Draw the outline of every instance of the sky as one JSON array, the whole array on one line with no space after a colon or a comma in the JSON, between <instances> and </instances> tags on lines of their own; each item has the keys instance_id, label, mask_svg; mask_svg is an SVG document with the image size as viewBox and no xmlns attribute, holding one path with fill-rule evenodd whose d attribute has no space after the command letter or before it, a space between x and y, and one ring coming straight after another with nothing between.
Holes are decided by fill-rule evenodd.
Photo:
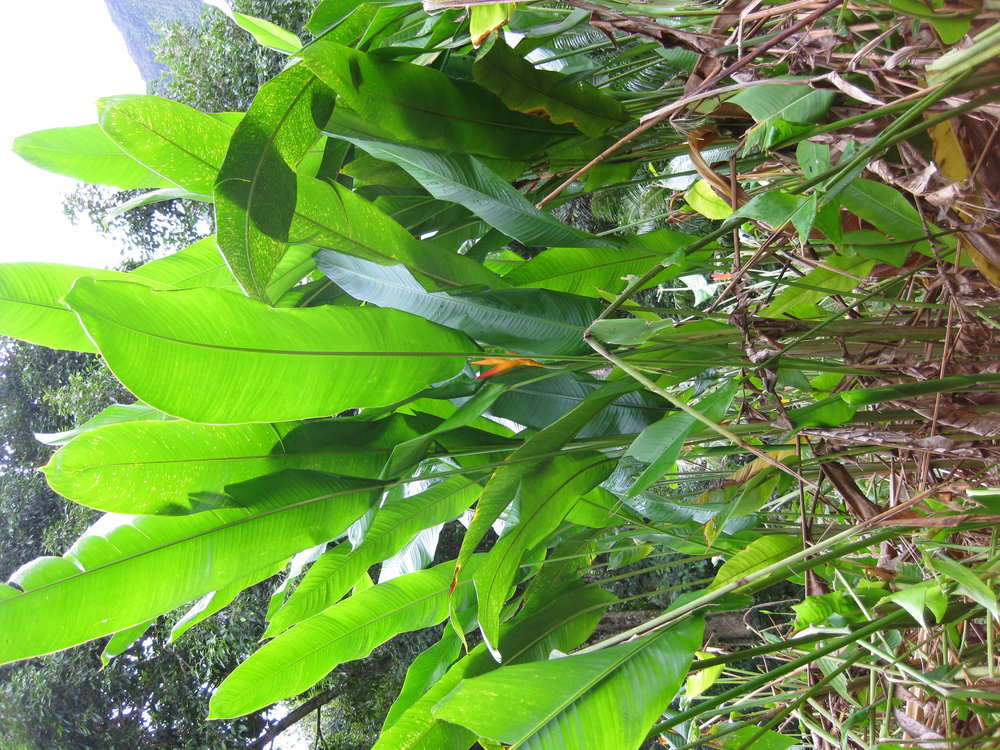
<instances>
[{"instance_id":1,"label":"sky","mask_svg":"<svg viewBox=\"0 0 1000 750\"><path fill-rule=\"evenodd\" d=\"M0 262L36 261L98 267L115 266L120 259L120 247L115 240L101 235L86 221L75 228L63 214L62 197L73 190L77 181L38 169L19 158L11 149L15 136L37 130L96 122L95 102L103 96L145 92L145 86L102 0L17 0L4 3L5 24L8 31L0 51L0 143L0 224L4 227L0 244Z\"/></svg>"}]
</instances>

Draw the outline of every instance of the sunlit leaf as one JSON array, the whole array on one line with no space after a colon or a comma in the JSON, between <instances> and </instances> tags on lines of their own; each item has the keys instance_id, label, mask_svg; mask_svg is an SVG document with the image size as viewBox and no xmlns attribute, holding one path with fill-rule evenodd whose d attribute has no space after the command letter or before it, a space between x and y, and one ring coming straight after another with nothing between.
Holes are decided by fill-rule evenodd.
<instances>
[{"instance_id":1,"label":"sunlit leaf","mask_svg":"<svg viewBox=\"0 0 1000 750\"><path fill-rule=\"evenodd\" d=\"M331 415L349 408L390 404L457 373L464 365L471 343L455 332L399 311L337 307L276 309L226 291L208 289L156 292L133 283L78 280L67 300L97 344L112 370L141 400L167 413L194 421L218 423L289 420ZM376 361L380 370L377 381L367 377Z\"/></svg>"}]
</instances>

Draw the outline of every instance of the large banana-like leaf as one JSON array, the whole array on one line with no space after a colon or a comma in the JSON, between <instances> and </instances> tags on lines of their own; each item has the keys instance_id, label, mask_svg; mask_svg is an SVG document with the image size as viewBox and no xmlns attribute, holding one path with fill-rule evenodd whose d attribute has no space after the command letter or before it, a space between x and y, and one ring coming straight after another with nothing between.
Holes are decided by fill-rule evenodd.
<instances>
[{"instance_id":1,"label":"large banana-like leaf","mask_svg":"<svg viewBox=\"0 0 1000 750\"><path fill-rule=\"evenodd\" d=\"M120 380L142 400L164 412L193 421L210 423L273 422L332 415L349 408L385 405L406 398L432 383L451 377L464 366L464 355L471 351L471 343L458 333L395 310L330 307L279 310L223 290L205 289L157 292L135 284L80 279L66 298Z\"/></svg>"},{"instance_id":2,"label":"large banana-like leaf","mask_svg":"<svg viewBox=\"0 0 1000 750\"><path fill-rule=\"evenodd\" d=\"M588 136L596 137L629 119L621 103L590 84L573 81L565 75L557 72L539 69L516 53L499 37L485 56L480 56L472 68L476 82L499 96L509 108L526 114L543 116L555 123L572 124Z\"/></svg>"},{"instance_id":3,"label":"large banana-like leaf","mask_svg":"<svg viewBox=\"0 0 1000 750\"><path fill-rule=\"evenodd\" d=\"M634 387L623 380L606 384L592 393L565 415L545 429L529 437L514 451L510 454L491 476L477 504L476 510L465 534L455 565L455 581L466 575L464 568L476 548L489 531L496 520L513 499L523 478L557 451L605 408Z\"/></svg>"},{"instance_id":4,"label":"large banana-like leaf","mask_svg":"<svg viewBox=\"0 0 1000 750\"><path fill-rule=\"evenodd\" d=\"M412 573L364 590L286 631L263 646L232 672L215 691L210 704L210 718L229 718L245 714L282 699L296 695L316 683L340 663L366 657L377 646L398 634L432 626L447 617L451 572L450 563L443 563L437 567ZM454 593L457 598L471 599L471 587L465 586Z\"/></svg>"},{"instance_id":5,"label":"large banana-like leaf","mask_svg":"<svg viewBox=\"0 0 1000 750\"><path fill-rule=\"evenodd\" d=\"M476 734L523 750L590 750L594 748L613 748L617 750L638 750L652 725L667 707L687 673L694 652L702 643L703 619L694 616L680 624L626 644L591 653L503 667L463 681L434 708L434 717L472 729Z\"/></svg>"},{"instance_id":6,"label":"large banana-like leaf","mask_svg":"<svg viewBox=\"0 0 1000 750\"><path fill-rule=\"evenodd\" d=\"M509 110L494 94L472 83L452 79L436 69L414 64L382 60L360 51L327 41L317 41L303 50L304 61L360 118L389 138L428 147L500 158L521 159L544 150L547 146L571 133L572 129L554 126L542 120Z\"/></svg>"},{"instance_id":7,"label":"large banana-like leaf","mask_svg":"<svg viewBox=\"0 0 1000 750\"><path fill-rule=\"evenodd\" d=\"M505 180L472 155L434 150L385 141L368 140L330 133L353 143L374 157L398 164L420 183L435 198L460 204L491 226L527 245L578 247L604 247L617 244L615 241L590 235L561 222L552 215L539 210Z\"/></svg>"},{"instance_id":8,"label":"large banana-like leaf","mask_svg":"<svg viewBox=\"0 0 1000 750\"><path fill-rule=\"evenodd\" d=\"M565 653L577 647L588 638L607 607L616 598L597 587L577 585L546 599L540 607L520 613L515 621L504 625L500 637L500 647L510 665L546 658L554 649ZM474 734L459 726L437 720L432 714L433 707L464 679L487 673L497 668L497 662L490 656L484 644L480 644L455 664L439 679L416 695L402 693L391 711L380 737L372 750L466 750L474 743Z\"/></svg>"},{"instance_id":9,"label":"large banana-like leaf","mask_svg":"<svg viewBox=\"0 0 1000 750\"><path fill-rule=\"evenodd\" d=\"M417 435L399 416L375 423L323 421L299 423L219 425L196 424L181 420L123 422L87 432L56 452L43 470L52 489L74 502L109 512L140 514L181 514L200 509L195 493L220 493L226 485L285 469L314 469L349 477L376 478L394 446Z\"/></svg>"},{"instance_id":10,"label":"large banana-like leaf","mask_svg":"<svg viewBox=\"0 0 1000 750\"><path fill-rule=\"evenodd\" d=\"M174 182L149 169L124 152L95 124L82 126L50 129L22 135L15 139L13 146L15 153L37 167L93 184L109 185L125 190L148 188L174 187Z\"/></svg>"},{"instance_id":11,"label":"large banana-like leaf","mask_svg":"<svg viewBox=\"0 0 1000 750\"><path fill-rule=\"evenodd\" d=\"M370 507L372 483L311 472L286 471L227 488L242 506L177 517L110 515L99 521L62 557L40 558L21 567L10 579L24 591L5 589L0 599L0 664L51 652L131 627L219 588L270 562L284 559L296 551L336 537Z\"/></svg>"},{"instance_id":12,"label":"large banana-like leaf","mask_svg":"<svg viewBox=\"0 0 1000 750\"><path fill-rule=\"evenodd\" d=\"M383 307L398 309L463 332L473 339L527 354L568 354L582 352L586 347L582 340L584 331L600 312L600 304L593 300L545 290L505 289L463 294L450 294L446 292L427 292L403 265L385 266L342 254L322 250L315 255L318 269L346 292L357 299Z\"/></svg>"},{"instance_id":13,"label":"large banana-like leaf","mask_svg":"<svg viewBox=\"0 0 1000 750\"><path fill-rule=\"evenodd\" d=\"M130 404L112 404L87 421L72 429L54 433L34 433L35 439L44 444L57 447L63 446L83 434L99 428L114 424L135 421L146 421L171 420L174 419L141 402L137 402Z\"/></svg>"},{"instance_id":14,"label":"large banana-like leaf","mask_svg":"<svg viewBox=\"0 0 1000 750\"><path fill-rule=\"evenodd\" d=\"M604 247L586 248L554 247L544 251L525 263L520 264L503 278L513 285L520 287L536 287L595 297L623 291L629 278L642 275L655 265L670 258L671 262L661 273L649 280L642 288L650 288L688 272L691 267L709 259L713 252L709 250L699 251L686 256L672 257L678 251L697 240L694 236L669 230L660 230L630 238L630 247L616 248Z\"/></svg>"},{"instance_id":15,"label":"large banana-like leaf","mask_svg":"<svg viewBox=\"0 0 1000 750\"><path fill-rule=\"evenodd\" d=\"M397 477L417 464L424 456L428 448L438 437L454 430L474 425L480 426L497 424L481 416L508 387L494 382L482 388L473 396L456 408L449 402L444 402L454 410L437 426L424 432L416 438L396 446L385 468L383 477Z\"/></svg>"},{"instance_id":16,"label":"large banana-like leaf","mask_svg":"<svg viewBox=\"0 0 1000 750\"><path fill-rule=\"evenodd\" d=\"M208 287L240 291L239 286L229 269L219 249L214 235L210 235L173 254L151 261L130 272L130 278L138 277L147 278L177 289ZM266 291L267 299L276 300L294 286L315 267L312 256L316 248L306 245L290 246L274 271Z\"/></svg>"},{"instance_id":17,"label":"large banana-like leaf","mask_svg":"<svg viewBox=\"0 0 1000 750\"><path fill-rule=\"evenodd\" d=\"M628 454L648 464L629 490L629 497L635 497L661 478L673 466L681 452L685 439L697 423L694 417L686 413L676 412L645 428L629 447ZM709 419L717 422L723 419L739 386L735 379L702 399L695 408Z\"/></svg>"},{"instance_id":18,"label":"large banana-like leaf","mask_svg":"<svg viewBox=\"0 0 1000 750\"><path fill-rule=\"evenodd\" d=\"M212 194L216 173L224 158L233 130L226 122L180 103L154 96L123 95L102 99L98 104L99 120L102 130L126 153L153 171L190 192Z\"/></svg>"},{"instance_id":19,"label":"large banana-like leaf","mask_svg":"<svg viewBox=\"0 0 1000 750\"><path fill-rule=\"evenodd\" d=\"M298 586L272 618L264 635L273 636L335 604L373 564L386 560L398 552L420 531L455 518L473 503L481 488L475 481L457 475L409 497L391 499L376 512L360 546L352 550L348 544L342 544L327 552L314 563Z\"/></svg>"},{"instance_id":20,"label":"large banana-like leaf","mask_svg":"<svg viewBox=\"0 0 1000 750\"><path fill-rule=\"evenodd\" d=\"M383 731L391 726L408 710L436 683L440 680L458 658L461 652L462 643L453 630L445 627L438 642L426 649L414 659L408 668L400 691L384 720Z\"/></svg>"},{"instance_id":21,"label":"large banana-like leaf","mask_svg":"<svg viewBox=\"0 0 1000 750\"><path fill-rule=\"evenodd\" d=\"M283 72L260 89L247 113L233 135L215 186L215 199L219 246L235 278L249 295L267 301L267 284L285 252L296 203L297 179L292 167L298 164L319 136L319 129L327 120L333 107L333 93L305 67L297 65Z\"/></svg>"},{"instance_id":22,"label":"large banana-like leaf","mask_svg":"<svg viewBox=\"0 0 1000 750\"><path fill-rule=\"evenodd\" d=\"M500 613L516 580L522 558L527 550L539 544L553 531L582 496L607 478L611 472L614 462L601 454L588 452L557 457L538 470L529 474L522 480L518 494L518 523L501 537L480 565L474 577L478 602L478 619L483 636L499 662Z\"/></svg>"},{"instance_id":23,"label":"large banana-like leaf","mask_svg":"<svg viewBox=\"0 0 1000 750\"><path fill-rule=\"evenodd\" d=\"M194 603L184 615L174 623L171 629L169 638L170 642L175 642L189 630L229 605L244 590L278 573L286 564L287 560L280 560L276 563L270 563L241 578L237 579L214 591L207 593Z\"/></svg>"},{"instance_id":24,"label":"large banana-like leaf","mask_svg":"<svg viewBox=\"0 0 1000 750\"><path fill-rule=\"evenodd\" d=\"M375 205L339 184L330 184L313 178L299 177L295 218L291 232L291 239L355 256L381 264L404 263L429 289L446 289L476 285L483 285L490 288L507 287L506 283L472 259L454 252L454 248L429 240L417 241L408 231Z\"/></svg>"},{"instance_id":25,"label":"large banana-like leaf","mask_svg":"<svg viewBox=\"0 0 1000 750\"><path fill-rule=\"evenodd\" d=\"M565 372L546 379L510 388L500 396L491 408L490 413L536 429L543 429L561 417L603 385L603 382L589 375ZM581 438L597 436L637 433L663 415L665 404L658 402L645 391L637 388L633 391L622 394L580 430L577 435Z\"/></svg>"},{"instance_id":26,"label":"large banana-like leaf","mask_svg":"<svg viewBox=\"0 0 1000 750\"><path fill-rule=\"evenodd\" d=\"M61 302L77 278L86 277L105 279L129 279L128 274L68 265L33 263L0 264L0 334L21 339L52 348L86 352L97 352L96 348L83 329L73 312Z\"/></svg>"}]
</instances>

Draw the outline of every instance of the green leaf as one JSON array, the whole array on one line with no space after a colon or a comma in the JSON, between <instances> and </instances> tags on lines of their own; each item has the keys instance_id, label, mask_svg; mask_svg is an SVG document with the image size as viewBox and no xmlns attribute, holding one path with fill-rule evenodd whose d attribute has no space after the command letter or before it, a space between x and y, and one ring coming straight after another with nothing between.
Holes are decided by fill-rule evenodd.
<instances>
[{"instance_id":1,"label":"green leaf","mask_svg":"<svg viewBox=\"0 0 1000 750\"><path fill-rule=\"evenodd\" d=\"M104 511L139 514L183 514L201 509L193 493L219 493L227 485L285 469L319 470L350 477L379 478L381 468L395 444L413 437L414 431L397 418L372 423L323 421L302 423L222 425L193 424L185 421L128 421L87 432L56 452L42 471L54 491L75 502Z\"/></svg>"},{"instance_id":2,"label":"green leaf","mask_svg":"<svg viewBox=\"0 0 1000 750\"><path fill-rule=\"evenodd\" d=\"M887 385L841 392L839 396L844 402L853 407L858 407L893 400L900 400L912 397L942 392L971 390L988 383L1000 383L1000 375L993 373L984 373L979 375L961 376L953 376L937 379Z\"/></svg>"},{"instance_id":3,"label":"green leaf","mask_svg":"<svg viewBox=\"0 0 1000 750\"><path fill-rule=\"evenodd\" d=\"M772 190L755 197L739 209L737 213L748 218L763 221L776 231L791 223L797 231L800 241L805 242L808 238L816 217L817 207L816 196L795 195L776 190Z\"/></svg>"},{"instance_id":4,"label":"green leaf","mask_svg":"<svg viewBox=\"0 0 1000 750\"><path fill-rule=\"evenodd\" d=\"M325 35L332 30L336 34L335 39L345 44L351 44L364 32L377 10L377 6L371 3L359 3L355 0L321 0L314 9L306 26L307 30L315 36Z\"/></svg>"},{"instance_id":5,"label":"green leaf","mask_svg":"<svg viewBox=\"0 0 1000 750\"><path fill-rule=\"evenodd\" d=\"M897 604L908 612L924 629L928 628L924 615L925 609L929 609L934 615L937 622L941 622L947 609L948 599L943 590L939 581L931 580L908 586L892 593L883 598L882 602L890 601Z\"/></svg>"},{"instance_id":6,"label":"green leaf","mask_svg":"<svg viewBox=\"0 0 1000 750\"><path fill-rule=\"evenodd\" d=\"M865 277L875 262L862 257L835 255L826 256L824 261L827 266L847 272L850 276L822 267L813 269L801 279L802 287L791 285L776 296L772 302L759 313L762 317L777 318L784 317L789 315L796 318L812 318L822 314L815 304L830 295L854 289L859 282L851 276Z\"/></svg>"},{"instance_id":7,"label":"green leaf","mask_svg":"<svg viewBox=\"0 0 1000 750\"><path fill-rule=\"evenodd\" d=\"M142 193L107 212L102 216L105 222L115 217L123 215L137 208L180 199L186 199L204 202L211 202L211 196L197 193L193 193L182 188L169 187Z\"/></svg>"},{"instance_id":8,"label":"green leaf","mask_svg":"<svg viewBox=\"0 0 1000 750\"><path fill-rule=\"evenodd\" d=\"M60 128L38 131L17 137L12 148L20 157L37 167L93 184L109 185L125 190L144 188L174 187L174 183L135 160L115 144L97 124L74 127Z\"/></svg>"},{"instance_id":9,"label":"green leaf","mask_svg":"<svg viewBox=\"0 0 1000 750\"><path fill-rule=\"evenodd\" d=\"M769 729L763 730L754 726L747 726L732 733L727 736L723 746L725 750L740 750L751 747L755 750L787 750L797 744L797 739L793 736L786 735ZM751 745L746 744L752 741Z\"/></svg>"},{"instance_id":10,"label":"green leaf","mask_svg":"<svg viewBox=\"0 0 1000 750\"><path fill-rule=\"evenodd\" d=\"M499 662L500 613L511 589L515 584L521 560L527 551L543 542L562 521L571 508L587 493L610 475L614 463L602 455L589 452L556 457L544 466L523 477L518 494L518 523L508 530L493 547L477 570L474 579L479 606L478 616L481 632Z\"/></svg>"},{"instance_id":11,"label":"green leaf","mask_svg":"<svg viewBox=\"0 0 1000 750\"><path fill-rule=\"evenodd\" d=\"M476 482L457 475L409 497L393 497L377 510L361 544L355 549L344 543L328 551L315 562L298 586L270 621L264 637L271 637L335 604L371 566L395 555L420 531L455 518L474 502L481 488Z\"/></svg>"},{"instance_id":12,"label":"green leaf","mask_svg":"<svg viewBox=\"0 0 1000 750\"><path fill-rule=\"evenodd\" d=\"M698 237L669 230L659 230L631 239L637 247L549 248L528 261L517 266L503 278L513 286L542 288L594 297L623 291L631 278L642 275L657 263L663 262L672 254L696 241ZM642 288L650 288L684 274L688 268L709 258L712 251L699 251L687 257L676 258Z\"/></svg>"},{"instance_id":13,"label":"green leaf","mask_svg":"<svg viewBox=\"0 0 1000 750\"><path fill-rule=\"evenodd\" d=\"M718 665L694 671L688 676L685 682L685 699L691 699L700 696L716 682L725 668L725 664L716 664ZM712 659L716 655L709 652L695 651L695 665L700 660Z\"/></svg>"},{"instance_id":14,"label":"green leaf","mask_svg":"<svg viewBox=\"0 0 1000 750\"><path fill-rule=\"evenodd\" d=\"M784 137L782 125L789 123L813 123L825 114L835 98L836 92L816 89L804 85L790 84L764 84L743 89L728 101L738 105L750 114L757 123L746 135L744 149L756 146L765 149Z\"/></svg>"},{"instance_id":15,"label":"green leaf","mask_svg":"<svg viewBox=\"0 0 1000 750\"><path fill-rule=\"evenodd\" d=\"M838 394L817 402L808 406L788 411L789 418L795 428L800 429L807 427L834 427L842 425L853 418L857 412L857 408L846 403Z\"/></svg>"},{"instance_id":16,"label":"green leaf","mask_svg":"<svg viewBox=\"0 0 1000 750\"><path fill-rule=\"evenodd\" d=\"M607 607L615 598L595 585L587 586L572 586L558 595L546 597L542 605L530 611L522 611L516 620L503 626L500 638L500 647L507 663L514 664L546 658L554 649L565 653L580 645L591 633ZM468 750L475 738L463 728L433 718L432 708L464 678L473 677L497 669L497 664L487 651L484 644L480 644L448 670L444 676L432 685L396 718L390 727L388 722L372 750Z\"/></svg>"},{"instance_id":17,"label":"green leaf","mask_svg":"<svg viewBox=\"0 0 1000 750\"><path fill-rule=\"evenodd\" d=\"M605 384L590 394L570 411L545 429L529 437L503 461L490 478L477 504L476 510L468 527L455 563L455 580L458 581L474 551L503 511L511 502L523 477L547 460L553 452L557 451L605 408L626 392L633 390L631 383L620 381ZM456 620L453 611L453 625Z\"/></svg>"},{"instance_id":18,"label":"green leaf","mask_svg":"<svg viewBox=\"0 0 1000 750\"><path fill-rule=\"evenodd\" d=\"M992 615L994 619L1000 622L1000 607L998 607L997 596L989 584L977 575L977 573L951 558L943 556L928 556L928 563L939 573L957 583L960 592L982 606Z\"/></svg>"},{"instance_id":19,"label":"green leaf","mask_svg":"<svg viewBox=\"0 0 1000 750\"><path fill-rule=\"evenodd\" d=\"M613 242L605 238L594 237L561 222L550 214L540 211L506 181L475 157L468 154L435 151L410 145L362 139L331 133L361 148L374 157L395 163L405 170L437 199L461 204L491 226L508 236L530 245L578 247L606 247Z\"/></svg>"},{"instance_id":20,"label":"green leaf","mask_svg":"<svg viewBox=\"0 0 1000 750\"><path fill-rule=\"evenodd\" d=\"M383 472L384 477L396 477L402 475L404 471L409 470L423 458L427 449L438 436L455 429L472 425L481 418L483 413L505 392L507 386L495 383L490 383L461 405L439 425L415 438L395 446Z\"/></svg>"},{"instance_id":21,"label":"green leaf","mask_svg":"<svg viewBox=\"0 0 1000 750\"><path fill-rule=\"evenodd\" d=\"M112 659L123 653L142 637L143 635L156 620L153 618L134 626L115 633L105 646L100 656L102 669L108 665Z\"/></svg>"},{"instance_id":22,"label":"green leaf","mask_svg":"<svg viewBox=\"0 0 1000 750\"><path fill-rule=\"evenodd\" d=\"M717 589L776 563L802 550L801 540L792 536L776 534L768 534L757 539L724 563L709 586L709 590Z\"/></svg>"},{"instance_id":23,"label":"green leaf","mask_svg":"<svg viewBox=\"0 0 1000 750\"><path fill-rule=\"evenodd\" d=\"M120 380L141 399L164 412L193 421L220 423L279 421L325 416L350 408L391 404L459 372L471 347L467 339L449 330L395 310L330 307L279 310L226 291L207 289L156 292L135 284L81 279L66 298ZM377 367L377 378L371 377L372 368Z\"/></svg>"},{"instance_id":24,"label":"green leaf","mask_svg":"<svg viewBox=\"0 0 1000 750\"><path fill-rule=\"evenodd\" d=\"M529 750L588 750L592 748L614 748L618 750L639 750L648 731L673 698L687 672L694 650L701 645L703 619L694 616L681 624L635 641L592 653L504 667L481 676L464 680L434 708L434 717L467 727L478 735Z\"/></svg>"},{"instance_id":25,"label":"green leaf","mask_svg":"<svg viewBox=\"0 0 1000 750\"><path fill-rule=\"evenodd\" d=\"M596 137L629 119L620 102L590 84L578 82L561 73L539 69L512 50L502 39L498 38L488 53L476 61L473 71L476 82L500 97L508 108L534 116L543 116L555 123L573 125L588 136Z\"/></svg>"},{"instance_id":26,"label":"green leaf","mask_svg":"<svg viewBox=\"0 0 1000 750\"><path fill-rule=\"evenodd\" d=\"M902 267L910 254L912 246L898 244L883 233L876 230L855 230L842 233L841 240L838 244L845 252L892 265L898 268Z\"/></svg>"},{"instance_id":27,"label":"green leaf","mask_svg":"<svg viewBox=\"0 0 1000 750\"><path fill-rule=\"evenodd\" d=\"M44 444L59 447L63 446L83 434L108 425L134 421L168 420L172 418L141 402L129 404L112 404L93 417L77 427L63 432L55 433L34 433L35 439Z\"/></svg>"},{"instance_id":28,"label":"green leaf","mask_svg":"<svg viewBox=\"0 0 1000 750\"><path fill-rule=\"evenodd\" d=\"M217 172L223 161L233 129L219 119L177 102L153 96L123 95L102 99L98 103L99 121L102 129L122 150L154 172L190 192L212 194Z\"/></svg>"},{"instance_id":29,"label":"green leaf","mask_svg":"<svg viewBox=\"0 0 1000 750\"><path fill-rule=\"evenodd\" d=\"M95 345L87 336L73 312L61 302L77 278L128 279L127 274L75 266L35 263L0 264L0 334L56 349L89 352L97 352Z\"/></svg>"},{"instance_id":30,"label":"green leaf","mask_svg":"<svg viewBox=\"0 0 1000 750\"><path fill-rule=\"evenodd\" d=\"M138 277L145 278L160 282L167 286L178 289L208 287L240 291L219 250L213 234L195 242L182 250L144 264L130 273L130 278Z\"/></svg>"},{"instance_id":31,"label":"green leaf","mask_svg":"<svg viewBox=\"0 0 1000 750\"><path fill-rule=\"evenodd\" d=\"M418 241L393 219L373 204L339 184L329 184L316 179L300 177L298 183L296 213L290 236L294 239L382 264L403 263L427 288L440 289L480 285L492 288L507 286L501 279L470 258L457 254L452 246L441 245L432 240Z\"/></svg>"},{"instance_id":32,"label":"green leaf","mask_svg":"<svg viewBox=\"0 0 1000 750\"><path fill-rule=\"evenodd\" d=\"M296 54L303 46L300 40L295 34L280 26L264 19L234 11L232 11L232 18L239 26L251 34L260 45L288 54Z\"/></svg>"},{"instance_id":33,"label":"green leaf","mask_svg":"<svg viewBox=\"0 0 1000 750\"><path fill-rule=\"evenodd\" d=\"M298 181L293 169L319 137L319 128L325 123L333 108L333 94L307 69L299 64L285 71L260 88L249 110L234 133L215 187L218 244L234 276L248 294L266 301L268 283L285 251L294 214Z\"/></svg>"},{"instance_id":34,"label":"green leaf","mask_svg":"<svg viewBox=\"0 0 1000 750\"><path fill-rule=\"evenodd\" d=\"M842 621L857 614L859 608L853 599L848 599L845 593L841 591L834 591L830 593L806 596L801 603L791 605L792 610L796 613L795 628L801 630L811 626L830 624L831 616L840 615Z\"/></svg>"},{"instance_id":35,"label":"green leaf","mask_svg":"<svg viewBox=\"0 0 1000 750\"><path fill-rule=\"evenodd\" d=\"M473 339L523 353L566 354L582 352L586 347L582 340L584 331L600 311L600 305L593 300L540 289L505 289L463 294L450 294L446 292L427 292L404 266L384 266L357 258L321 250L316 256L317 267L337 285L356 299L383 307L401 310L464 333Z\"/></svg>"},{"instance_id":36,"label":"green leaf","mask_svg":"<svg viewBox=\"0 0 1000 750\"><path fill-rule=\"evenodd\" d=\"M232 582L221 588L206 594L196 601L182 617L176 621L170 631L169 642L174 643L189 630L223 609L234 601L241 592L250 587L277 574L285 567L287 560L281 560L275 563L270 563L243 577Z\"/></svg>"},{"instance_id":37,"label":"green leaf","mask_svg":"<svg viewBox=\"0 0 1000 750\"><path fill-rule=\"evenodd\" d=\"M899 241L912 240L914 244L901 246L907 250L930 254L930 243L924 237L928 231L933 231L933 227L925 225L916 209L899 191L889 185L865 179L854 179L840 194L840 200L844 207L871 224L887 235Z\"/></svg>"},{"instance_id":38,"label":"green leaf","mask_svg":"<svg viewBox=\"0 0 1000 750\"><path fill-rule=\"evenodd\" d=\"M383 723L382 732L390 727L409 709L436 683L440 680L460 655L462 644L452 629L445 628L439 641L425 650L415 658L408 669L400 692L390 709Z\"/></svg>"},{"instance_id":39,"label":"green leaf","mask_svg":"<svg viewBox=\"0 0 1000 750\"><path fill-rule=\"evenodd\" d=\"M316 683L341 663L366 657L377 646L398 634L433 626L447 617L451 570L448 562L431 569L418 571L366 589L279 635L259 649L235 669L217 688L210 702L209 717L214 719L240 716L287 697L296 695Z\"/></svg>"},{"instance_id":40,"label":"green leaf","mask_svg":"<svg viewBox=\"0 0 1000 750\"><path fill-rule=\"evenodd\" d=\"M245 507L220 509L181 517L134 516L109 516L95 524L62 558L39 558L16 571L10 579L25 591L0 601L0 664L48 653L128 628L228 584L268 561L277 561L320 540L333 539L370 506L370 483L307 472L285 472L227 488Z\"/></svg>"},{"instance_id":41,"label":"green leaf","mask_svg":"<svg viewBox=\"0 0 1000 750\"><path fill-rule=\"evenodd\" d=\"M688 435L697 423L694 417L685 412L673 413L644 429L628 448L627 454L648 464L629 490L628 497L635 497L661 478L676 462ZM700 401L695 408L710 420L717 422L724 417L740 384L734 379Z\"/></svg>"},{"instance_id":42,"label":"green leaf","mask_svg":"<svg viewBox=\"0 0 1000 750\"><path fill-rule=\"evenodd\" d=\"M474 84L452 79L436 69L419 65L381 60L363 52L320 39L302 51L305 63L335 91L340 99L368 125L379 130L383 137L424 147L506 159L522 159L543 150L572 131L508 109L498 97Z\"/></svg>"},{"instance_id":43,"label":"green leaf","mask_svg":"<svg viewBox=\"0 0 1000 750\"><path fill-rule=\"evenodd\" d=\"M563 372L541 380L524 384L516 383L498 399L491 409L492 414L535 429L544 429L561 417L603 385L602 381L585 374ZM644 390L637 389L622 394L576 433L579 438L638 433L662 415L664 408L663 402L658 401ZM534 379L538 372L528 371L525 376Z\"/></svg>"},{"instance_id":44,"label":"green leaf","mask_svg":"<svg viewBox=\"0 0 1000 750\"><path fill-rule=\"evenodd\" d=\"M479 47L490 34L509 22L516 6L516 3L508 2L506 3L489 3L472 5L469 11L469 29L473 46Z\"/></svg>"},{"instance_id":45,"label":"green leaf","mask_svg":"<svg viewBox=\"0 0 1000 750\"><path fill-rule=\"evenodd\" d=\"M725 219L733 215L733 207L718 195L707 180L699 178L684 194L684 198L693 210L707 218L715 220Z\"/></svg>"}]
</instances>

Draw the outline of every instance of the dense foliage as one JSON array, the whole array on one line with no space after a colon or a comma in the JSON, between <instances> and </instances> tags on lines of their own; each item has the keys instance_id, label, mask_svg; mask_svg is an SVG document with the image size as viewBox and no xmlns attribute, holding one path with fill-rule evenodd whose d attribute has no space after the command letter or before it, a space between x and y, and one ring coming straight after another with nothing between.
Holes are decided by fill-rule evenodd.
<instances>
[{"instance_id":1,"label":"dense foliage","mask_svg":"<svg viewBox=\"0 0 1000 750\"><path fill-rule=\"evenodd\" d=\"M34 133L17 140L17 152L39 166L115 187L212 198L217 234L127 273L31 263L0 267L4 333L54 348L99 353L138 403L111 407L75 430L43 469L51 490L105 514L64 553L21 565L0 590L0 661L17 661L111 635L110 654L141 642L155 618L189 604L173 635L226 615L241 591L283 573L265 608L264 643L212 689L209 717L233 720L295 696L409 631L441 634L412 662L374 748L555 748L895 746L911 738L988 746L998 735L994 646L997 490L997 234L987 220L997 205L995 18L926 8L841 5L643 7L617 4L368 4L324 0L307 23L311 41L247 14L233 19L289 63L258 91L245 115L210 113L155 96L102 99L98 125ZM722 558L701 580L634 592L613 584L683 562ZM787 581L796 600L789 617L750 619L755 593ZM717 635L728 612L752 627L750 643L722 644ZM617 224L599 233L558 220L585 209ZM466 530L446 561L438 548L439 530L460 518ZM601 627L638 602L625 629ZM626 217L607 211L611 195L629 207Z\"/></svg>"}]
</instances>

